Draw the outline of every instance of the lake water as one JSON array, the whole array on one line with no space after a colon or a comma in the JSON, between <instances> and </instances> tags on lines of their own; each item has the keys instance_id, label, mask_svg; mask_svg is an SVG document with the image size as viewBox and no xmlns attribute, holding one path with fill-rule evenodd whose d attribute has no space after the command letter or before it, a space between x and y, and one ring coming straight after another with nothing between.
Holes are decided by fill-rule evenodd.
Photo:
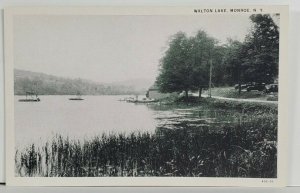
<instances>
[{"instance_id":1,"label":"lake water","mask_svg":"<svg viewBox=\"0 0 300 193\"><path fill-rule=\"evenodd\" d=\"M83 96L84 100L80 101L67 100L72 96L40 96L41 102L19 102L18 100L25 96L15 96L15 123L16 145L21 146L28 143L47 140L56 134L60 134L68 136L72 138L80 139L92 137L104 133L127 133L139 131L143 131L154 132L157 126L165 126L177 124L183 121L187 121L191 124L205 124L221 122L229 123L238 120L231 113L225 112L221 112L223 116L218 116L214 110L208 112L200 107L186 107L184 108L154 105L128 103L123 101L118 100L127 96Z\"/></svg>"}]
</instances>

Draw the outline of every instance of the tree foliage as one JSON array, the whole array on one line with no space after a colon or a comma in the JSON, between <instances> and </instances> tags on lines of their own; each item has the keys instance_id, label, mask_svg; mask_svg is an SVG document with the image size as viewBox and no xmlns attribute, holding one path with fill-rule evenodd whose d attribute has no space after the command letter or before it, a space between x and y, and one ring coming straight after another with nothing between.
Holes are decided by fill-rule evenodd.
<instances>
[{"instance_id":1,"label":"tree foliage","mask_svg":"<svg viewBox=\"0 0 300 193\"><path fill-rule=\"evenodd\" d=\"M185 33L181 32L177 33L171 38L168 49L165 54L161 61L160 72L159 76L157 78L156 83L162 92L178 92L185 91L187 97L189 90L196 90L204 88L202 87L207 87L208 83L209 69L209 61L212 56L216 42L214 38L208 36L206 32L202 31L198 31L195 37L188 37Z\"/></svg>"},{"instance_id":2,"label":"tree foliage","mask_svg":"<svg viewBox=\"0 0 300 193\"><path fill-rule=\"evenodd\" d=\"M240 84L248 82L271 83L278 77L279 43L279 32L278 27L269 14L256 14L249 16L253 26L245 38L244 42L240 42L229 38L226 44L222 45L218 44L217 40L209 35L203 30L198 31L195 36L188 37L185 33L179 32L171 37L167 50L160 63L160 73L157 78L156 83L161 92L179 92L186 91L186 97L189 90L193 91L198 90L200 97L202 89L208 87L209 81L210 64L213 66L213 71L212 78L214 85L218 86L227 85Z\"/></svg>"},{"instance_id":3,"label":"tree foliage","mask_svg":"<svg viewBox=\"0 0 300 193\"><path fill-rule=\"evenodd\" d=\"M269 14L258 14L256 15L251 15L250 18L254 25L252 30L245 39L245 42L244 42L240 52L241 68L241 78L243 82L259 82L270 83L274 81L278 76L279 49L279 32L278 27L273 20Z\"/></svg>"},{"instance_id":4,"label":"tree foliage","mask_svg":"<svg viewBox=\"0 0 300 193\"><path fill-rule=\"evenodd\" d=\"M190 39L192 46L193 61L191 62L192 70L192 75L194 90L198 89L200 90L203 88L208 87L209 81L209 74L210 64L211 60L217 58L215 55L217 54L215 51L215 46L217 42L214 38L210 37L206 32L202 31L198 31L198 32L195 37L191 37Z\"/></svg>"},{"instance_id":5,"label":"tree foliage","mask_svg":"<svg viewBox=\"0 0 300 193\"><path fill-rule=\"evenodd\" d=\"M230 85L232 85L239 82L240 72L240 50L242 46L242 43L239 41L229 38L228 37L227 42L224 46L224 68L223 72L225 76L224 81L225 82Z\"/></svg>"},{"instance_id":6,"label":"tree foliage","mask_svg":"<svg viewBox=\"0 0 300 193\"><path fill-rule=\"evenodd\" d=\"M161 59L161 63L160 74L157 79L157 84L162 92L187 91L193 88L191 80L191 72L190 74L191 66L189 65L191 45L188 38L185 33L179 32L170 39L169 48L166 52L165 56Z\"/></svg>"}]
</instances>

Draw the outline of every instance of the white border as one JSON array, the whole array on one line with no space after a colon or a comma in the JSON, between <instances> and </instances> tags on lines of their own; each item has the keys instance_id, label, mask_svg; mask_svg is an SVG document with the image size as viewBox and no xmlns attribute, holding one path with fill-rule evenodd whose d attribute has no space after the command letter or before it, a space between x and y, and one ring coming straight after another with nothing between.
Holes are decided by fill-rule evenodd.
<instances>
[{"instance_id":1,"label":"white border","mask_svg":"<svg viewBox=\"0 0 300 193\"><path fill-rule=\"evenodd\" d=\"M4 14L4 20L5 65L5 117L6 139L6 181L7 185L25 186L249 186L263 187L278 186L282 187L286 185L287 158L287 117L288 113L287 106L288 90L287 75L287 53L288 43L287 39L288 29L288 6L271 5L265 6L247 6L244 5L240 6L207 6L203 7L199 6L187 7L16 7L6 8ZM189 177L15 177L14 168L14 155L15 151L14 134L14 113L13 74L13 52L13 16L16 15L191 15L200 16L204 14L195 14L193 10L203 8L236 8L263 9L263 13L280 13L280 37L279 80L279 91L278 138L278 169L277 178L271 183L262 183L262 178L241 178ZM225 14L223 13L206 13L209 14ZM228 14L244 14L242 13L225 13ZM270 181L271 179L265 179Z\"/></svg>"}]
</instances>

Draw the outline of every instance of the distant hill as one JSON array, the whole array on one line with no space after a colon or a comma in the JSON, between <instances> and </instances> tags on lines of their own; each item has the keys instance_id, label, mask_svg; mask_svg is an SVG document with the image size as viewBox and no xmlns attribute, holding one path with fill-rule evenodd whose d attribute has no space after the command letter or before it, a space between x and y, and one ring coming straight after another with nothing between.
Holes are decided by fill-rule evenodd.
<instances>
[{"instance_id":1,"label":"distant hill","mask_svg":"<svg viewBox=\"0 0 300 193\"><path fill-rule=\"evenodd\" d=\"M139 78L137 79L133 79L122 81L112 83L111 85L122 85L131 87L138 91L145 92L154 84L154 81L150 79L147 79Z\"/></svg>"},{"instance_id":2,"label":"distant hill","mask_svg":"<svg viewBox=\"0 0 300 193\"><path fill-rule=\"evenodd\" d=\"M123 82L115 83L111 84L101 83L97 83L89 80L79 79L72 79L59 77L42 73L28 71L15 69L14 72L14 89L15 95L24 95L26 92L31 91L37 92L40 95L73 95L79 92L83 95L116 95L139 94L145 94L144 91L141 87L135 87L136 85Z\"/></svg>"}]
</instances>

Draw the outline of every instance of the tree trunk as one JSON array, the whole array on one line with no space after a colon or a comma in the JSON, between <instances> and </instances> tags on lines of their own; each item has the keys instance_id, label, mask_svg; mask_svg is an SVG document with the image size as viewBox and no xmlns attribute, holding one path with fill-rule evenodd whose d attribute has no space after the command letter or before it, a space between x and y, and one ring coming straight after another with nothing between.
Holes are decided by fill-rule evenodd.
<instances>
[{"instance_id":1,"label":"tree trunk","mask_svg":"<svg viewBox=\"0 0 300 193\"><path fill-rule=\"evenodd\" d=\"M200 87L199 90L199 98L201 98L202 91L202 87Z\"/></svg>"},{"instance_id":2,"label":"tree trunk","mask_svg":"<svg viewBox=\"0 0 300 193\"><path fill-rule=\"evenodd\" d=\"M188 90L185 90L185 96L187 100L188 98Z\"/></svg>"},{"instance_id":3,"label":"tree trunk","mask_svg":"<svg viewBox=\"0 0 300 193\"><path fill-rule=\"evenodd\" d=\"M238 90L240 91L238 91L240 96L241 93L241 88L242 90L241 85L241 83L239 82Z\"/></svg>"},{"instance_id":4,"label":"tree trunk","mask_svg":"<svg viewBox=\"0 0 300 193\"><path fill-rule=\"evenodd\" d=\"M242 91L241 84L241 72L240 65L238 65L238 80L239 88L238 86L239 90L239 95L241 95L241 89Z\"/></svg>"}]
</instances>

